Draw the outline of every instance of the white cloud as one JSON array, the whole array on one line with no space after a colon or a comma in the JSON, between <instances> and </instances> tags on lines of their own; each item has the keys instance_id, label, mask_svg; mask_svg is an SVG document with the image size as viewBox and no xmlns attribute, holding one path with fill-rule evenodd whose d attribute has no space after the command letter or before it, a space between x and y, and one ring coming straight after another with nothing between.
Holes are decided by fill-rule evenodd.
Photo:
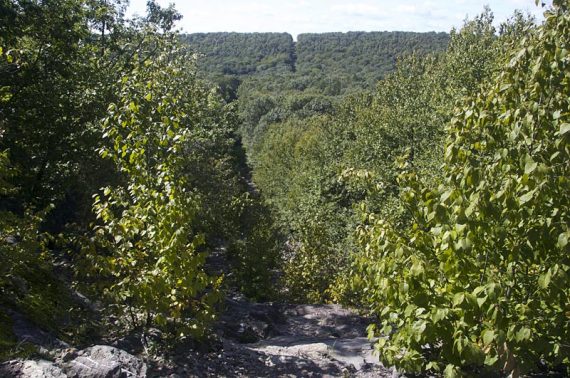
<instances>
[{"instance_id":1,"label":"white cloud","mask_svg":"<svg viewBox=\"0 0 570 378\"><path fill-rule=\"evenodd\" d=\"M448 31L453 27L460 27L466 16L472 17L480 13L488 3L496 16L497 22L501 22L510 16L516 8L528 11L538 17L543 12L534 5L534 0L450 0L446 1L426 0L399 0L398 4L391 0L234 0L230 1L222 0L179 0L175 6L184 17L179 26L186 32L237 31L244 32L282 32L287 31L294 35L304 32L316 32L362 30ZM130 12L144 13L146 0L131 0ZM173 0L157 0L161 5L165 6Z\"/></svg>"}]
</instances>

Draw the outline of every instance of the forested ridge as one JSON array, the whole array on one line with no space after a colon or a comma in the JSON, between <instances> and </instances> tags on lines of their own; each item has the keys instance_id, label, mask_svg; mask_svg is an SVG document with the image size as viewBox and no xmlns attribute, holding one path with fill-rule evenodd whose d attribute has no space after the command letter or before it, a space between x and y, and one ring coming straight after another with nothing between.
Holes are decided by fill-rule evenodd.
<instances>
[{"instance_id":1,"label":"forested ridge","mask_svg":"<svg viewBox=\"0 0 570 378\"><path fill-rule=\"evenodd\" d=\"M387 73L393 70L398 57L412 51L426 53L444 49L448 41L448 33L380 32L363 32L299 34L296 43L289 33L237 33L197 33L181 35L182 40L203 56L198 67L206 74L213 77L217 74L241 76L268 71L276 72L301 71L301 76L319 75L322 70L329 76L349 76L352 85L372 86Z\"/></svg>"},{"instance_id":2,"label":"forested ridge","mask_svg":"<svg viewBox=\"0 0 570 378\"><path fill-rule=\"evenodd\" d=\"M531 374L568 376L570 361L569 161L570 155L570 3L554 0L540 23L518 11L497 27L490 8L448 33L372 32L300 34L296 43L288 33L176 33L177 10L149 1L146 16L128 20L123 1L56 0L45 2L7 0L0 3L0 360L19 360L0 364L0 376L28 360L49 359L67 375L80 376L83 354L57 351L100 344L120 346L144 359L154 374L170 370L168 357L190 349L199 356L184 365L216 375L341 374L341 370L301 367L279 362L248 362L225 352L239 343L251 343L302 327L304 307L296 307L289 323L274 314L273 303L338 304L359 313L369 323L367 331L381 364L404 373L447 376L521 376ZM248 325L230 323L246 299ZM305 307L329 317L338 307ZM22 334L22 323L39 330L31 337ZM147 374L136 362L130 374Z\"/></svg>"},{"instance_id":3,"label":"forested ridge","mask_svg":"<svg viewBox=\"0 0 570 378\"><path fill-rule=\"evenodd\" d=\"M252 150L268 124L285 120L292 116L305 117L332 112L334 103L346 95L373 89L379 79L394 70L398 57L413 53L423 54L444 50L450 37L445 33L382 32L349 32L342 33L300 34L296 43L288 33L199 33L182 35L181 39L203 57L199 59L198 74L220 87L222 96L229 101L241 99L240 113L242 120L240 133L248 149Z\"/></svg>"},{"instance_id":4,"label":"forested ridge","mask_svg":"<svg viewBox=\"0 0 570 378\"><path fill-rule=\"evenodd\" d=\"M201 70L210 75L220 74L241 76L269 70L280 71L295 71L295 46L292 36L286 33L195 33L181 35L181 39L197 52L203 55L199 64Z\"/></svg>"}]
</instances>

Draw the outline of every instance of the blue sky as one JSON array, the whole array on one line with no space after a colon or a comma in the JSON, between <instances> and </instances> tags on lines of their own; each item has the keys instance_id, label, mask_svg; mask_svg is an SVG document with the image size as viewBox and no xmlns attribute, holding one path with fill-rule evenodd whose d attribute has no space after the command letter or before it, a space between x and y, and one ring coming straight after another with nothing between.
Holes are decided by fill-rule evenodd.
<instances>
[{"instance_id":1,"label":"blue sky","mask_svg":"<svg viewBox=\"0 0 570 378\"><path fill-rule=\"evenodd\" d=\"M173 2L178 10L185 18L177 25L185 32L206 32L225 31L248 32L288 32L295 36L300 33L307 32L356 31L391 31L395 30L410 31L448 31L453 27L460 27L466 16L472 17L480 13L485 5L489 5L493 11L497 22L505 20L517 9L530 12L541 19L542 10L535 6L534 0L351 0L177 0L157 0L161 5L165 6ZM132 0L127 14L144 14L147 0Z\"/></svg>"}]
</instances>

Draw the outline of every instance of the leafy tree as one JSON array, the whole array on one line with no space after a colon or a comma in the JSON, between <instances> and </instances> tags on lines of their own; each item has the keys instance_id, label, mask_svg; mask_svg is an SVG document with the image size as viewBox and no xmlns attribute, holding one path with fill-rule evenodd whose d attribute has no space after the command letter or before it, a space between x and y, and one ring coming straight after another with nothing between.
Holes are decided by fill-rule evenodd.
<instances>
[{"instance_id":1,"label":"leafy tree","mask_svg":"<svg viewBox=\"0 0 570 378\"><path fill-rule=\"evenodd\" d=\"M416 51L420 54L442 50L447 44L449 37L446 33L360 32L343 33L301 34L297 43L287 33L199 33L183 35L182 39L203 56L199 61L199 74L219 85L227 101L234 101L237 93L243 123L240 132L251 159L255 159L254 149L260 142L265 132L272 124L292 118L308 118L314 115L332 113L334 102L346 95L373 88L377 80L394 70L397 57ZM312 103L302 107L293 106L299 98L312 99Z\"/></svg>"},{"instance_id":2,"label":"leafy tree","mask_svg":"<svg viewBox=\"0 0 570 378\"><path fill-rule=\"evenodd\" d=\"M528 29L490 87L465 100L447 129L448 140L445 151L444 178L436 190L422 184L410 163L402 160L403 172L399 178L404 206L411 219L410 225L402 228L372 213L367 214L366 221L357 232L362 251L357 261L360 274L355 286L367 290L369 306L380 319L379 325L370 327L370 334L380 336L377 345L382 361L410 371L444 371L447 376L459 375L461 369L477 369L488 366L516 376L537 367L541 360L551 364L568 363L569 351L564 341L568 338L569 281L568 240L568 132L568 66L566 62L569 20L567 2L554 1L553 9L547 12L544 25L535 29Z\"/></svg>"},{"instance_id":3,"label":"leafy tree","mask_svg":"<svg viewBox=\"0 0 570 378\"><path fill-rule=\"evenodd\" d=\"M288 250L284 257L285 281L291 298L298 301L320 302L326 295L326 291L339 266L334 244L344 236L339 227L337 217L339 213L335 203L329 200L327 192L336 181L334 172L329 167L331 149L326 151L323 144L316 142L325 136L320 119L316 118L302 123L296 120L291 120L273 127L268 131L258 152L253 177L268 205L276 210L278 224L288 237Z\"/></svg>"},{"instance_id":4,"label":"leafy tree","mask_svg":"<svg viewBox=\"0 0 570 378\"><path fill-rule=\"evenodd\" d=\"M198 64L199 68L209 77L222 74L224 75L245 76L267 71L276 72L286 72L294 70L294 46L293 37L286 33L194 33L181 35L181 39L197 52L204 55Z\"/></svg>"},{"instance_id":5,"label":"leafy tree","mask_svg":"<svg viewBox=\"0 0 570 378\"><path fill-rule=\"evenodd\" d=\"M104 137L111 143L101 150L101 156L111 158L124 177L124 184L116 187L107 187L102 195L97 196L94 207L103 224L98 231L107 238L110 255L104 259L105 266L116 279L108 290L118 304L123 303L132 316L135 325L142 324L137 314L144 313L146 325L167 326L167 320L181 321L182 333L203 334L205 325L214 318L213 306L218 297L219 280L207 276L202 268L207 254L199 249L204 242L204 235L195 232L200 201L184 172L185 164L185 151L200 148L201 139L215 130L215 113L219 108L215 98L195 78L189 55L172 42L173 35L165 34L148 40L134 59L132 71L121 78L118 102L109 106L109 116L103 122ZM154 49L160 53L148 57L144 52L145 47Z\"/></svg>"},{"instance_id":6,"label":"leafy tree","mask_svg":"<svg viewBox=\"0 0 570 378\"><path fill-rule=\"evenodd\" d=\"M16 201L21 195L22 189L14 179L19 173L10 160L10 148L0 152L0 304L2 308L0 312L0 361L9 358L16 354L27 355L35 349L29 344L18 340L12 330L12 322L7 309L25 314L27 318L64 340L73 341L85 336L91 325L86 315L72 300L72 293L55 275L53 269L53 257L49 252L48 246L52 240L49 234L43 232L42 225L51 206L39 211L22 206L15 205ZM21 56L19 52L11 50L5 51L0 47L0 71L8 75L19 69ZM0 90L0 106L9 103L13 94L11 86L2 86ZM0 119L0 142L2 142L5 130L11 126L5 119ZM63 320L71 314L75 315L73 319Z\"/></svg>"},{"instance_id":7,"label":"leafy tree","mask_svg":"<svg viewBox=\"0 0 570 378\"><path fill-rule=\"evenodd\" d=\"M450 84L466 82L475 87L489 79L497 60L501 59L499 38L492 33L492 15L487 14L467 23L462 30L453 34L448 50L440 54L427 56L416 54L401 58L395 70L378 83L376 91L370 95L353 95L334 105L328 115L318 117L304 116L305 102L310 96L288 96L283 100L274 101L271 109L257 121L259 127L274 113L283 121L254 131L258 138L250 152L254 170L254 179L268 203L275 209L278 221L289 236L289 246L293 247L286 255L284 279L296 300L322 301L332 299L358 305L360 300L366 300L364 292L351 289L350 280L358 275L358 269L351 268L350 250L354 250L353 228L360 221L356 205L360 204L402 226L410 221L410 217L399 209L398 169L393 161L408 150L408 162L414 166L423 182L438 182L441 176L439 166L443 159L443 128L452 117L451 104L460 99L468 89ZM469 55L480 56L481 70L474 71L457 69ZM247 81L239 92L249 89Z\"/></svg>"},{"instance_id":8,"label":"leafy tree","mask_svg":"<svg viewBox=\"0 0 570 378\"><path fill-rule=\"evenodd\" d=\"M67 223L77 223L85 227L91 218L89 202L92 191L112 175L108 166L101 163L95 151L100 137L93 121L104 115L108 100L113 98L112 84L122 68L118 63L126 54L117 52L117 40L122 33L121 16L112 5L105 7L99 2L58 0L50 2L9 1L2 3L6 10L1 15L11 19L1 23L0 34L6 51L18 60L18 64L11 63L2 74L0 86L8 88L7 101L3 102L0 111L5 136L0 142L0 149L9 148L11 162L17 173L11 178L20 188L18 196L4 200L19 208L32 207L40 210L52 203L56 207L45 219L42 226L59 233ZM102 17L106 20L105 39L91 33L92 28L99 29Z\"/></svg>"},{"instance_id":9,"label":"leafy tree","mask_svg":"<svg viewBox=\"0 0 570 378\"><path fill-rule=\"evenodd\" d=\"M216 93L196 78L193 55L179 48L177 35L169 31L179 16L173 8L164 9L150 1L148 16L132 20L124 20L124 1L92 1L56 0L47 2L0 1L0 246L3 277L1 281L2 305L23 313L47 329L75 306L68 297L69 275L76 273L77 284L86 294L100 295L99 287L112 288L107 306L132 312L135 325L154 324L183 333L203 334L206 325L214 316L213 305L219 294L220 279L204 274L203 266L207 250L218 243L231 244L235 267L254 261L252 256L261 256L261 262L241 271L239 286L261 298L269 291L270 271L274 265L271 220L257 199L248 197L245 177L248 173L241 144L235 133L238 120L232 106L226 106ZM95 205L100 221L94 219L92 194L102 186L115 189L100 194ZM80 314L59 331L63 332L78 322L88 324L85 314ZM70 274L53 275L55 261ZM98 223L98 238L94 238L90 222ZM247 228L259 225L264 229L254 232ZM137 286L131 277L145 282ZM97 151L107 156L103 160ZM182 325L170 328L174 322ZM43 277L45 286L37 278Z\"/></svg>"}]
</instances>

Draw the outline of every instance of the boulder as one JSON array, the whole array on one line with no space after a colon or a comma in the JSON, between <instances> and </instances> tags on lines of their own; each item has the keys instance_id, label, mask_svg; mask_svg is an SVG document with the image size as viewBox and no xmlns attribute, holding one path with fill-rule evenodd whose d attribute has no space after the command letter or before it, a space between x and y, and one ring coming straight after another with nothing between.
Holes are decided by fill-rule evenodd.
<instances>
[{"instance_id":1,"label":"boulder","mask_svg":"<svg viewBox=\"0 0 570 378\"><path fill-rule=\"evenodd\" d=\"M134 377L146 377L147 368L145 363L138 358L120 349L109 346L100 345L88 348L79 352L78 356L64 365L65 372L69 377L78 378L111 378Z\"/></svg>"},{"instance_id":2,"label":"boulder","mask_svg":"<svg viewBox=\"0 0 570 378\"><path fill-rule=\"evenodd\" d=\"M4 363L0 365L0 377L23 378L65 378L67 377L61 369L52 362L44 360L12 360Z\"/></svg>"}]
</instances>

